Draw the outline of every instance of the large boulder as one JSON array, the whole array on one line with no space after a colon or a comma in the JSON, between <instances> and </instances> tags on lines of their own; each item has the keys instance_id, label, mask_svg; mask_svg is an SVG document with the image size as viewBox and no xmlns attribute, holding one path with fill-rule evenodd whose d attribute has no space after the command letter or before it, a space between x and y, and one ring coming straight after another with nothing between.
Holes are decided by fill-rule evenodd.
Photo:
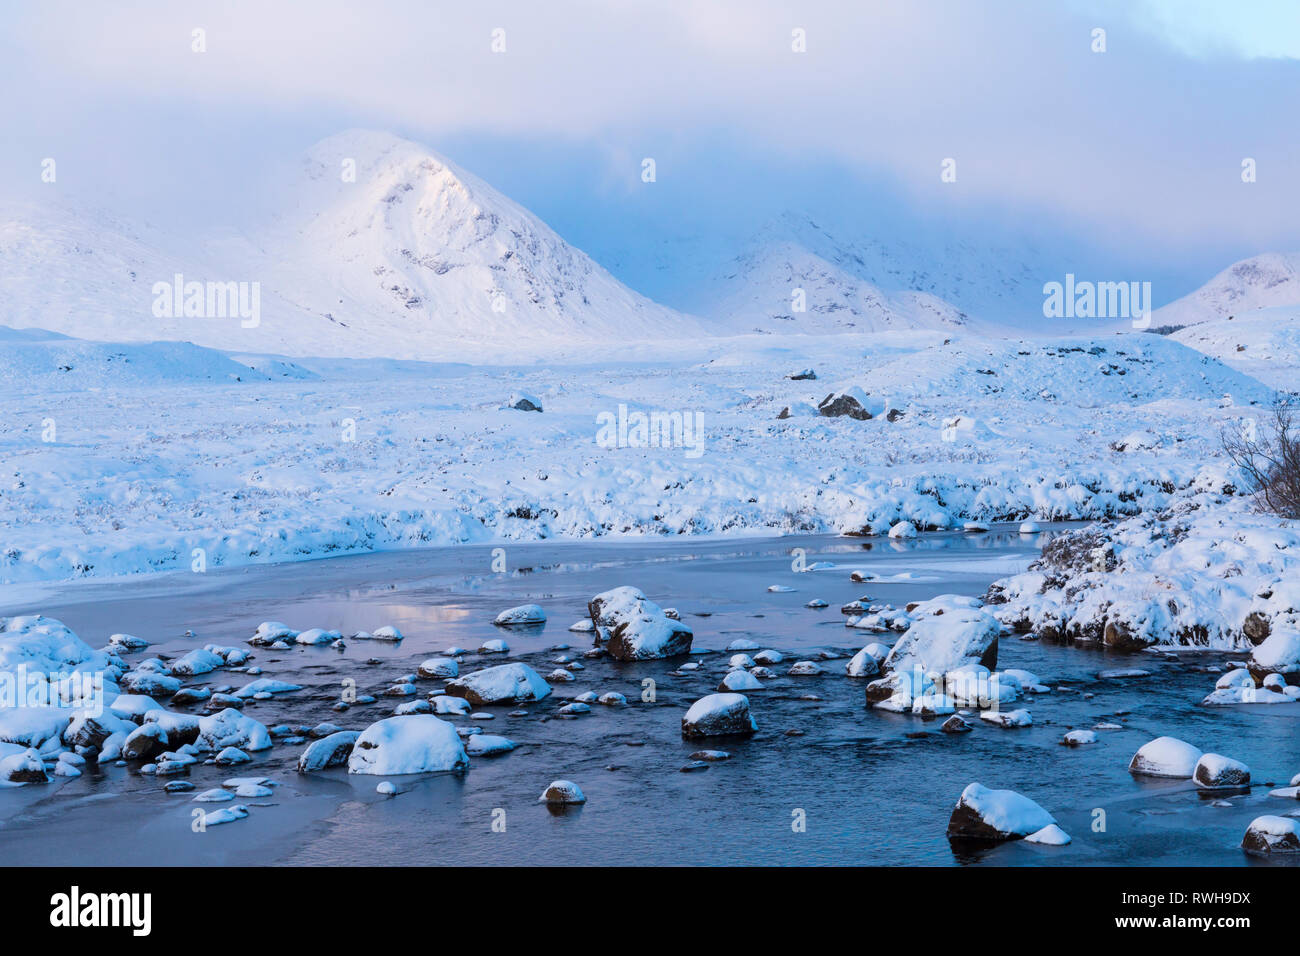
<instances>
[{"instance_id":1,"label":"large boulder","mask_svg":"<svg viewBox=\"0 0 1300 956\"><path fill-rule=\"evenodd\" d=\"M947 833L950 840L962 840L994 842L1022 839L1056 823L1052 815L1031 799L1011 790L991 790L977 783L971 783L962 793L950 818Z\"/></svg>"},{"instance_id":2,"label":"large boulder","mask_svg":"<svg viewBox=\"0 0 1300 956\"><path fill-rule=\"evenodd\" d=\"M476 706L519 703L544 699L550 694L550 688L546 681L532 668L521 662L511 662L470 673L449 682L446 688L447 695L463 698Z\"/></svg>"},{"instance_id":3,"label":"large boulder","mask_svg":"<svg viewBox=\"0 0 1300 956\"><path fill-rule=\"evenodd\" d=\"M588 608L596 633L595 644L604 645L610 656L620 660L642 660L668 658L689 653L692 645L693 633L689 626L669 616L637 588L625 586L597 594L589 603Z\"/></svg>"},{"instance_id":4,"label":"large boulder","mask_svg":"<svg viewBox=\"0 0 1300 956\"><path fill-rule=\"evenodd\" d=\"M337 766L341 766L347 763L360 733L355 731L340 731L314 741L303 751L298 760L297 768L300 773L314 772Z\"/></svg>"},{"instance_id":5,"label":"large boulder","mask_svg":"<svg viewBox=\"0 0 1300 956\"><path fill-rule=\"evenodd\" d=\"M1140 775L1177 778L1191 778L1203 754L1199 749L1179 739L1167 736L1162 736L1151 741L1140 748L1132 758L1129 767L1131 773Z\"/></svg>"},{"instance_id":6,"label":"large boulder","mask_svg":"<svg viewBox=\"0 0 1300 956\"><path fill-rule=\"evenodd\" d=\"M682 735L690 740L713 736L740 735L750 736L757 731L757 724L750 712L748 699L744 695L735 693L716 693L704 697L694 703L682 718Z\"/></svg>"},{"instance_id":7,"label":"large boulder","mask_svg":"<svg viewBox=\"0 0 1300 956\"><path fill-rule=\"evenodd\" d=\"M1241 844L1243 850L1254 855L1270 855L1274 853L1300 853L1300 822L1293 818L1270 815L1266 815L1257 818L1250 824Z\"/></svg>"},{"instance_id":8,"label":"large boulder","mask_svg":"<svg viewBox=\"0 0 1300 956\"><path fill-rule=\"evenodd\" d=\"M394 775L461 770L468 766L469 760L455 726L431 715L410 715L387 718L370 725L357 738L348 761L348 772L355 774Z\"/></svg>"},{"instance_id":9,"label":"large boulder","mask_svg":"<svg viewBox=\"0 0 1300 956\"><path fill-rule=\"evenodd\" d=\"M908 669L931 675L943 675L977 663L990 670L996 669L998 638L1001 628L996 618L981 606L979 600L953 595L943 595L919 604L911 612L913 622L882 663L881 670L887 674Z\"/></svg>"}]
</instances>

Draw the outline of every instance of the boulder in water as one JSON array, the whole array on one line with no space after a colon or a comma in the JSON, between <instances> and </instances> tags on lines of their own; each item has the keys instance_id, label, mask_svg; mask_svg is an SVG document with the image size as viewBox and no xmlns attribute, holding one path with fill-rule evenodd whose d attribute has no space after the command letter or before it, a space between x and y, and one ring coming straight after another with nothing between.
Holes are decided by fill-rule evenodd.
<instances>
[{"instance_id":1,"label":"boulder in water","mask_svg":"<svg viewBox=\"0 0 1300 956\"><path fill-rule=\"evenodd\" d=\"M383 719L369 726L358 736L348 760L348 772L355 774L392 775L461 770L468 766L469 761L459 735L453 725L431 715L410 715Z\"/></svg>"},{"instance_id":2,"label":"boulder in water","mask_svg":"<svg viewBox=\"0 0 1300 956\"><path fill-rule=\"evenodd\" d=\"M690 740L713 736L740 735L751 735L757 731L757 724L750 712L748 699L744 695L733 693L716 693L704 697L694 703L682 718L682 735Z\"/></svg>"},{"instance_id":3,"label":"boulder in water","mask_svg":"<svg viewBox=\"0 0 1300 956\"><path fill-rule=\"evenodd\" d=\"M994 842L1022 839L1040 831L1056 822L1052 815L1031 799L1011 790L991 790L973 782L963 791L951 816L947 832L949 839Z\"/></svg>"},{"instance_id":4,"label":"boulder in water","mask_svg":"<svg viewBox=\"0 0 1300 956\"><path fill-rule=\"evenodd\" d=\"M551 693L549 685L535 670L521 662L512 662L474 672L449 682L446 688L447 695L464 698L476 707L497 704L511 704L544 699Z\"/></svg>"},{"instance_id":5,"label":"boulder in water","mask_svg":"<svg viewBox=\"0 0 1300 956\"><path fill-rule=\"evenodd\" d=\"M604 645L611 656L619 660L642 660L667 658L689 653L694 633L689 626L666 615L663 610L636 588L623 586L598 594L589 603L588 608L596 633L596 643Z\"/></svg>"}]
</instances>

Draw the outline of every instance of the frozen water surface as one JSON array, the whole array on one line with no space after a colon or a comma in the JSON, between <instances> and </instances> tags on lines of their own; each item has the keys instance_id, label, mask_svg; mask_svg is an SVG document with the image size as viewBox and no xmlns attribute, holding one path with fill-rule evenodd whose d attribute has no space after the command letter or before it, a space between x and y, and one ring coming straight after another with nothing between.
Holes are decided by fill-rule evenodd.
<instances>
[{"instance_id":1,"label":"frozen water surface","mask_svg":"<svg viewBox=\"0 0 1300 956\"><path fill-rule=\"evenodd\" d=\"M1034 715L1031 728L1003 729L971 717L972 733L945 735L938 720L865 709L865 681L846 678L843 666L863 645L896 637L847 628L838 607L858 597L898 605L948 592L979 595L994 578L1024 569L1044 539L998 525L990 534L940 533L903 540L802 537L508 545L505 573L492 573L492 546L399 552L109 583L89 582L3 597L3 614L39 612L60 619L95 647L124 631L153 642L147 652L176 656L209 642L241 646L262 620L342 631L347 647L254 648L261 676L301 684L304 690L246 704L246 713L269 726L330 723L356 731L446 684L420 678L418 698L384 697L383 691L450 646L476 648L503 633L492 621L501 610L535 602L547 612L545 626L509 628L509 655L464 655L460 673L517 659L548 675L564 653L585 666L541 703L485 708L495 719L444 718L516 741L514 752L472 759L468 773L391 777L397 795L377 794L375 776L349 776L342 767L302 776L294 767L305 744L280 743L238 767L238 777L270 777L274 795L244 800L249 818L193 834L193 793L220 786L232 768L195 765L190 793L163 793L168 779L138 774L134 767L84 767L82 777L0 791L0 864L758 864L1247 865L1239 844L1251 819L1300 810L1300 804L1266 795L1300 771L1300 727L1291 707L1198 707L1217 677L1196 668L1242 656L1216 651L1122 656L1003 637L998 667L1034 671L1053 692L1016 701ZM594 594L624 584L636 586L694 628L699 669L676 673L677 661L624 662L583 658L591 636L567 631ZM761 690L748 692L758 734L707 742L732 756L683 774L702 742L681 739L680 718L692 701L715 691L728 666L727 644L742 636L787 655ZM944 830L959 794L971 782L1020 792L1044 807L1074 841L1063 847L1015 843L984 849L950 846ZM1250 764L1256 785L1249 793L1202 798L1190 780L1134 779L1125 768L1139 746L1166 734ZM587 795L587 804L554 812L536 798L555 779L573 780ZM598 706L572 720L556 716L561 706L586 692L625 694L628 707ZM818 676L786 676L789 661L817 658L820 649L839 651ZM1116 723L1089 747L1062 747L1065 732ZM189 686L244 685L250 677L222 669L189 680ZM377 702L334 711L347 679ZM407 637L398 644L346 636L394 624ZM1099 671L1139 665L1150 677L1102 680ZM804 548L810 572L792 571L793 548ZM656 683L655 702L642 700L647 677Z\"/></svg>"}]
</instances>

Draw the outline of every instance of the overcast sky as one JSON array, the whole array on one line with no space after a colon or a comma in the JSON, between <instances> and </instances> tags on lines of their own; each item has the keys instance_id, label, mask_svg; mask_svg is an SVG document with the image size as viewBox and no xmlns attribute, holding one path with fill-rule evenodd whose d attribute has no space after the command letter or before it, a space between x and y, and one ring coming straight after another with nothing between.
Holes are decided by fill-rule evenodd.
<instances>
[{"instance_id":1,"label":"overcast sky","mask_svg":"<svg viewBox=\"0 0 1300 956\"><path fill-rule=\"evenodd\" d=\"M1157 303L1188 291L1230 261L1264 250L1300 250L1300 3L1290 0L1101 0L1094 2L923 0L549 0L404 3L379 0L61 3L45 0L0 11L0 194L40 195L40 162L56 157L61 192L200 234L244 217L249 207L275 202L273 170L325 135L358 125L416 138L500 188L642 291L672 300L672 251L681 238L710 254L731 248L768 218L786 210L809 213L861 239L922 228L969 236L1025 236L1047 248L1086 248L1098 266L1157 281ZM1257 162L1257 183L1243 184L1240 165L1247 156ZM657 162L658 183L640 181L641 159ZM941 183L940 163L955 158L957 182ZM194 28L206 30L206 53L192 52ZM806 31L806 53L791 50L795 28ZM1093 52L1095 28L1105 29L1106 53ZM495 28L504 29L505 53L490 49Z\"/></svg>"}]
</instances>

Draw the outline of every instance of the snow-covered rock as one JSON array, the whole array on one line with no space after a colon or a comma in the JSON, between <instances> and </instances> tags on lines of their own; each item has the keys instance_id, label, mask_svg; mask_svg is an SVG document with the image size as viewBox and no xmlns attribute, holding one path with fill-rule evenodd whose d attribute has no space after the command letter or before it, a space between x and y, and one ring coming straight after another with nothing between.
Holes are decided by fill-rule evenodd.
<instances>
[{"instance_id":1,"label":"snow-covered rock","mask_svg":"<svg viewBox=\"0 0 1300 956\"><path fill-rule=\"evenodd\" d=\"M1052 815L1031 799L1011 790L991 790L977 783L971 783L962 793L950 818L947 834L950 839L995 842L1020 839L1039 832L1056 822Z\"/></svg>"},{"instance_id":2,"label":"snow-covered rock","mask_svg":"<svg viewBox=\"0 0 1300 956\"><path fill-rule=\"evenodd\" d=\"M254 752L270 748L272 743L268 730L264 725L232 708L226 708L219 712L199 718L199 732L194 745L203 751L218 752L228 747L236 747L242 750Z\"/></svg>"},{"instance_id":3,"label":"snow-covered rock","mask_svg":"<svg viewBox=\"0 0 1300 956\"><path fill-rule=\"evenodd\" d=\"M47 783L49 779L37 750L30 749L0 757L0 783L5 783L18 785L32 783Z\"/></svg>"},{"instance_id":4,"label":"snow-covered rock","mask_svg":"<svg viewBox=\"0 0 1300 956\"><path fill-rule=\"evenodd\" d=\"M424 660L417 668L418 675L425 678L456 678L459 674L459 664L454 658L444 657L437 657Z\"/></svg>"},{"instance_id":5,"label":"snow-covered rock","mask_svg":"<svg viewBox=\"0 0 1300 956\"><path fill-rule=\"evenodd\" d=\"M905 521L900 521L894 525L889 529L888 536L894 539L908 539L917 537L918 533L916 528L911 522Z\"/></svg>"},{"instance_id":6,"label":"snow-covered rock","mask_svg":"<svg viewBox=\"0 0 1300 956\"><path fill-rule=\"evenodd\" d=\"M682 736L691 739L728 735L751 735L757 731L757 723L750 714L749 701L744 695L733 693L715 693L704 697L692 704L682 719Z\"/></svg>"},{"instance_id":7,"label":"snow-covered rock","mask_svg":"<svg viewBox=\"0 0 1300 956\"><path fill-rule=\"evenodd\" d=\"M1203 789L1232 789L1249 785L1251 777L1249 767L1242 762L1214 753L1205 753L1199 759L1194 768L1192 777L1197 786Z\"/></svg>"},{"instance_id":8,"label":"snow-covered rock","mask_svg":"<svg viewBox=\"0 0 1300 956\"><path fill-rule=\"evenodd\" d=\"M1265 815L1257 818L1250 823L1241 845L1243 850L1254 855L1270 855L1276 853L1300 853L1300 822L1293 818L1270 815Z\"/></svg>"},{"instance_id":9,"label":"snow-covered rock","mask_svg":"<svg viewBox=\"0 0 1300 956\"><path fill-rule=\"evenodd\" d=\"M175 676L194 676L208 673L226 664L225 657L204 649L194 649L182 657L172 662L170 666L170 673Z\"/></svg>"},{"instance_id":10,"label":"snow-covered rock","mask_svg":"<svg viewBox=\"0 0 1300 956\"><path fill-rule=\"evenodd\" d=\"M470 714L472 710L472 704L464 698L445 695L441 695L433 698L431 702L435 713L441 716L462 716Z\"/></svg>"},{"instance_id":11,"label":"snow-covered rock","mask_svg":"<svg viewBox=\"0 0 1300 956\"><path fill-rule=\"evenodd\" d=\"M1286 626L1276 625L1272 628L1268 637L1253 649L1250 660L1250 672L1261 680L1273 675L1280 675L1290 681L1300 682L1300 626L1291 626L1288 622Z\"/></svg>"},{"instance_id":12,"label":"snow-covered rock","mask_svg":"<svg viewBox=\"0 0 1300 956\"><path fill-rule=\"evenodd\" d=\"M515 703L545 699L551 692L548 684L535 670L521 662L513 662L488 668L462 676L448 683L446 690L448 695L465 698L475 706Z\"/></svg>"},{"instance_id":13,"label":"snow-covered rock","mask_svg":"<svg viewBox=\"0 0 1300 956\"><path fill-rule=\"evenodd\" d=\"M1032 718L1030 712L1024 709L1016 709L1009 711L981 711L980 716L981 720L1005 728L1017 728L1032 726Z\"/></svg>"},{"instance_id":14,"label":"snow-covered rock","mask_svg":"<svg viewBox=\"0 0 1300 956\"><path fill-rule=\"evenodd\" d=\"M1062 744L1071 747L1077 747L1095 744L1098 742L1098 737L1096 732L1092 730L1074 730L1066 733L1062 739Z\"/></svg>"},{"instance_id":15,"label":"snow-covered rock","mask_svg":"<svg viewBox=\"0 0 1300 956\"><path fill-rule=\"evenodd\" d=\"M596 595L589 603L588 608L596 633L596 642L604 646L612 657L619 660L641 660L667 658L689 653L693 637L692 628L681 622L668 617L658 605L648 599L638 588L623 586Z\"/></svg>"},{"instance_id":16,"label":"snow-covered rock","mask_svg":"<svg viewBox=\"0 0 1300 956\"><path fill-rule=\"evenodd\" d=\"M885 674L903 670L918 670L924 673L942 675L971 664L979 664L991 670L997 666L997 639L1001 630L997 619L974 599L951 595L943 595L919 604L910 612L913 622L882 663L881 669Z\"/></svg>"},{"instance_id":17,"label":"snow-covered rock","mask_svg":"<svg viewBox=\"0 0 1300 956\"><path fill-rule=\"evenodd\" d=\"M468 755L475 757L490 756L496 756L513 750L518 746L515 742L503 736L487 734L477 734L469 737L464 744Z\"/></svg>"},{"instance_id":18,"label":"snow-covered rock","mask_svg":"<svg viewBox=\"0 0 1300 956\"><path fill-rule=\"evenodd\" d=\"M545 623L546 617L544 610L537 604L527 604L511 608L500 612L494 620L494 624L501 626L535 625Z\"/></svg>"},{"instance_id":19,"label":"snow-covered rock","mask_svg":"<svg viewBox=\"0 0 1300 956\"><path fill-rule=\"evenodd\" d=\"M550 783L537 800L555 806L582 804L586 802L586 796L577 784L567 780L557 780Z\"/></svg>"},{"instance_id":20,"label":"snow-covered rock","mask_svg":"<svg viewBox=\"0 0 1300 956\"><path fill-rule=\"evenodd\" d=\"M454 726L431 715L412 715L386 718L370 725L357 737L348 760L348 773L359 774L392 775L461 770L468 766L469 759Z\"/></svg>"},{"instance_id":21,"label":"snow-covered rock","mask_svg":"<svg viewBox=\"0 0 1300 956\"><path fill-rule=\"evenodd\" d=\"M355 731L341 731L314 741L306 747L299 757L297 768L300 773L314 772L346 764L360 734Z\"/></svg>"},{"instance_id":22,"label":"snow-covered rock","mask_svg":"<svg viewBox=\"0 0 1300 956\"><path fill-rule=\"evenodd\" d=\"M297 644L315 646L331 644L340 639L342 635L340 631L320 628L311 628L297 634L294 640Z\"/></svg>"},{"instance_id":23,"label":"snow-covered rock","mask_svg":"<svg viewBox=\"0 0 1300 956\"><path fill-rule=\"evenodd\" d=\"M861 678L874 679L880 675L880 659L872 652L872 648L880 646L873 644L860 650L846 663L845 670L848 677L855 678Z\"/></svg>"},{"instance_id":24,"label":"snow-covered rock","mask_svg":"<svg viewBox=\"0 0 1300 956\"><path fill-rule=\"evenodd\" d=\"M1203 755L1202 751L1183 741L1169 736L1162 736L1151 741L1141 747L1134 755L1128 767L1131 773L1149 776L1180 778L1192 778L1198 762Z\"/></svg>"},{"instance_id":25,"label":"snow-covered rock","mask_svg":"<svg viewBox=\"0 0 1300 956\"><path fill-rule=\"evenodd\" d=\"M266 646L279 641L292 641L299 635L297 631L280 622L268 621L259 624L248 643L260 646Z\"/></svg>"},{"instance_id":26,"label":"snow-covered rock","mask_svg":"<svg viewBox=\"0 0 1300 956\"><path fill-rule=\"evenodd\" d=\"M258 678L235 691L233 696L244 700L253 699L266 699L258 695L272 695L297 691L302 689L302 686L270 678Z\"/></svg>"},{"instance_id":27,"label":"snow-covered rock","mask_svg":"<svg viewBox=\"0 0 1300 956\"><path fill-rule=\"evenodd\" d=\"M871 396L858 386L851 386L838 393L831 393L819 402L817 407L820 414L827 417L836 417L845 416L859 420L869 420L886 412L887 404L886 399Z\"/></svg>"},{"instance_id":28,"label":"snow-covered rock","mask_svg":"<svg viewBox=\"0 0 1300 956\"><path fill-rule=\"evenodd\" d=\"M817 662L805 660L800 660L791 665L787 672L791 676L815 676L823 673L823 669Z\"/></svg>"},{"instance_id":29,"label":"snow-covered rock","mask_svg":"<svg viewBox=\"0 0 1300 956\"><path fill-rule=\"evenodd\" d=\"M741 669L737 669L728 672L721 681L717 690L723 692L734 692L756 690L762 689L762 685L759 679L747 671Z\"/></svg>"}]
</instances>

